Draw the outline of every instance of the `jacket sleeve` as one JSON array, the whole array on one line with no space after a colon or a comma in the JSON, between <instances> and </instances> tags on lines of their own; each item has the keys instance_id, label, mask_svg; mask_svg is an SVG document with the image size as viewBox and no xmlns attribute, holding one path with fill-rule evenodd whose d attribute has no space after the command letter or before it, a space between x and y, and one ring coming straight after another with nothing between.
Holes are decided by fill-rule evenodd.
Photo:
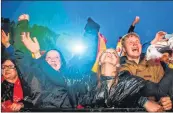
<instances>
[{"instance_id":1,"label":"jacket sleeve","mask_svg":"<svg viewBox=\"0 0 173 113\"><path fill-rule=\"evenodd\" d=\"M11 45L7 48L5 48L5 52L7 53L10 58L10 59L15 60L15 54L14 56L15 51L13 46Z\"/></svg>"},{"instance_id":2,"label":"jacket sleeve","mask_svg":"<svg viewBox=\"0 0 173 113\"><path fill-rule=\"evenodd\" d=\"M128 30L128 33L133 32L134 32L135 26L131 25Z\"/></svg>"},{"instance_id":3,"label":"jacket sleeve","mask_svg":"<svg viewBox=\"0 0 173 113\"><path fill-rule=\"evenodd\" d=\"M29 31L29 24L27 20L21 20L23 21L19 21L16 26L15 31L15 36L13 37L14 39L14 43L15 41L14 45L15 46L11 45L7 48L6 47L5 51L8 55L10 58L10 59L14 60L15 58L15 49L18 50L22 49L23 48L25 48L23 44L22 41L21 43L20 33L25 31ZM23 45L23 47L21 48L18 48L20 44L21 47Z\"/></svg>"},{"instance_id":4,"label":"jacket sleeve","mask_svg":"<svg viewBox=\"0 0 173 113\"><path fill-rule=\"evenodd\" d=\"M23 71L23 73L27 74L29 70L30 71L37 72L38 68L40 71L41 69L43 73L40 73L39 76L45 76L49 79L54 83L57 85L65 87L65 81L62 75L58 72L57 72L50 67L45 60L46 59L41 58L37 60L33 59L30 52L27 50L28 51L27 53L24 49L23 51L23 48L27 49L26 48L21 41L21 39L22 38L18 37L22 31L23 32L29 31L29 24L27 20L22 20L24 21L19 21L16 28L16 33L17 31L15 38L15 44L17 45L14 45L15 50L15 54L14 55L15 59L17 62L19 66L21 71ZM28 70L28 67L32 67L32 69ZM21 44L22 46L18 46L19 43L19 45ZM12 53L11 55L13 55Z\"/></svg>"},{"instance_id":5,"label":"jacket sleeve","mask_svg":"<svg viewBox=\"0 0 173 113\"><path fill-rule=\"evenodd\" d=\"M172 98L173 98L173 91L172 93L173 89L173 75L172 77L173 73L173 69L167 68L165 72L165 74L161 80L158 85L158 98L165 96L169 96L168 95Z\"/></svg>"},{"instance_id":6,"label":"jacket sleeve","mask_svg":"<svg viewBox=\"0 0 173 113\"><path fill-rule=\"evenodd\" d=\"M141 96L138 101L138 105L142 107L144 107L145 103L149 100L147 99L149 98Z\"/></svg>"}]
</instances>

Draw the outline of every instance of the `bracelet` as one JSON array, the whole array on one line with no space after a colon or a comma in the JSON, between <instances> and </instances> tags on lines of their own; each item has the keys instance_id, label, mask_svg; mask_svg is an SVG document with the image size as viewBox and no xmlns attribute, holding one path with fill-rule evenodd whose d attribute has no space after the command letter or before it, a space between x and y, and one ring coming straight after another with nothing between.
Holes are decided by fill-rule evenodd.
<instances>
[{"instance_id":1,"label":"bracelet","mask_svg":"<svg viewBox=\"0 0 173 113\"><path fill-rule=\"evenodd\" d=\"M33 57L33 58L37 59L41 57L40 51L36 51L38 52L32 53Z\"/></svg>"}]
</instances>

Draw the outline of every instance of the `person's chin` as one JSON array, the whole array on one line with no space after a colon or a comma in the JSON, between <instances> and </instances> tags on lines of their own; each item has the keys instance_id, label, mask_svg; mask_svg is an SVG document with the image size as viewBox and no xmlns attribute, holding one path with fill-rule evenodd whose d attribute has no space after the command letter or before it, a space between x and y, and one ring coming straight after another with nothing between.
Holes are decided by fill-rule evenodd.
<instances>
[{"instance_id":1,"label":"person's chin","mask_svg":"<svg viewBox=\"0 0 173 113\"><path fill-rule=\"evenodd\" d=\"M133 54L132 58L139 58L140 56L140 54Z\"/></svg>"}]
</instances>

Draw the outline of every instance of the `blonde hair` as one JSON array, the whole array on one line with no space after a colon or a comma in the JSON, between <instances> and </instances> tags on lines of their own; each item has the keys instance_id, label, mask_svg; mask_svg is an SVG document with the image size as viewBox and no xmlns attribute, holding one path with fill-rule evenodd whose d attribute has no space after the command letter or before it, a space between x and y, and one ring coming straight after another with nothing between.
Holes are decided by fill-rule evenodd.
<instances>
[{"instance_id":1,"label":"blonde hair","mask_svg":"<svg viewBox=\"0 0 173 113\"><path fill-rule=\"evenodd\" d=\"M126 39L130 37L131 36L135 36L140 39L139 35L138 34L134 32L131 32L127 34L122 37L121 41L122 47L124 47Z\"/></svg>"},{"instance_id":2,"label":"blonde hair","mask_svg":"<svg viewBox=\"0 0 173 113\"><path fill-rule=\"evenodd\" d=\"M117 73L115 74L118 74L120 67L119 68L120 63L119 65L120 61L120 59L118 55L118 54L115 49L111 48L109 49L107 49L103 51L99 57L99 62L100 62L102 55L108 50L113 50L114 51L116 56L117 56L118 65L116 65L116 71ZM98 82L97 87L100 88L101 86L101 82L100 78L102 73L101 66L101 65L100 63L98 67L97 78Z\"/></svg>"}]
</instances>

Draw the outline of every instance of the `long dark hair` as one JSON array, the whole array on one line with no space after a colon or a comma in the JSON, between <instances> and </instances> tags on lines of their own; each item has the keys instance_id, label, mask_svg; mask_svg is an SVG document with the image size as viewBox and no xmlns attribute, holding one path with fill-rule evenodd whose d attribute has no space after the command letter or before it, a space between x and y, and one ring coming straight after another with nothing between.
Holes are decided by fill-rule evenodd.
<instances>
[{"instance_id":1,"label":"long dark hair","mask_svg":"<svg viewBox=\"0 0 173 113\"><path fill-rule=\"evenodd\" d=\"M46 59L46 56L49 51L54 50L58 52L60 56L61 65L60 70L60 72L64 72L66 67L66 62L64 56L63 56L61 51L57 49L51 49L45 52L47 53L44 53L43 58Z\"/></svg>"}]
</instances>

